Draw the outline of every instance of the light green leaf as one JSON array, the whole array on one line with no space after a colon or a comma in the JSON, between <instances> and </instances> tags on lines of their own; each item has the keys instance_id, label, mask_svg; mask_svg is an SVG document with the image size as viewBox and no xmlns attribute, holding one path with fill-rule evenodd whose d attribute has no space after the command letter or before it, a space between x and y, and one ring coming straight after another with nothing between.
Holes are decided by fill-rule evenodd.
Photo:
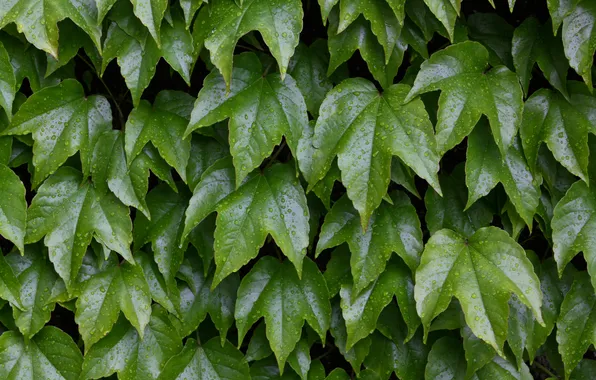
<instances>
[{"instance_id":1,"label":"light green leaf","mask_svg":"<svg viewBox=\"0 0 596 380\"><path fill-rule=\"evenodd\" d=\"M323 342L330 324L331 312L328 292L324 278L314 263L308 259L304 259L303 275L301 279L290 262L286 261L282 264L271 257L263 257L242 280L238 293L238 298L236 302L235 317L238 330L239 342L242 342L247 330L261 317L265 318L267 337L278 362L279 368L282 372L286 360L300 339L303 324L305 320L318 334Z\"/></svg>"},{"instance_id":2,"label":"light green leaf","mask_svg":"<svg viewBox=\"0 0 596 380\"><path fill-rule=\"evenodd\" d=\"M250 378L249 367L241 352L228 342L222 347L215 337L204 344L199 344L193 339L188 339L182 351L167 362L167 363L158 379L163 380L171 380L189 378L200 380L216 379L243 380Z\"/></svg>"},{"instance_id":3,"label":"light green leaf","mask_svg":"<svg viewBox=\"0 0 596 380\"><path fill-rule=\"evenodd\" d=\"M98 11L94 0L5 0L0 5L0 28L4 28L8 24L12 22L16 24L19 31L24 33L28 41L39 49L47 52L56 58L58 57L58 22L66 18L70 19L89 35L100 50L101 27L96 23Z\"/></svg>"},{"instance_id":4,"label":"light green leaf","mask_svg":"<svg viewBox=\"0 0 596 380\"><path fill-rule=\"evenodd\" d=\"M343 82L329 93L321 107L312 143L315 148L313 159L313 169L309 181L309 189L325 177L336 155L342 176L342 182L347 189L347 193L361 217L361 225L366 228L373 211L378 207L387 191L390 179L392 155L397 155L421 177L427 181L440 192L437 175L439 158L436 151L432 125L420 99L403 106L404 99L410 88L405 85L394 85L387 89L382 96L372 83L363 79L353 78Z\"/></svg>"},{"instance_id":5,"label":"light green leaf","mask_svg":"<svg viewBox=\"0 0 596 380\"><path fill-rule=\"evenodd\" d=\"M54 173L69 157L80 151L82 166L85 176L89 175L93 148L103 132L111 129L112 117L109 102L102 96L96 96L86 97L82 86L77 80L69 79L55 86L46 88L30 96L13 118L10 126L1 133L5 135L23 135L31 133L34 141L33 152L33 164L36 168L32 186L36 187L50 175Z\"/></svg>"},{"instance_id":6,"label":"light green leaf","mask_svg":"<svg viewBox=\"0 0 596 380\"><path fill-rule=\"evenodd\" d=\"M523 93L516 75L505 67L498 66L485 73L489 56L488 51L478 42L466 41L448 47L433 54L430 59L423 63L412 88L406 99L408 101L421 94L432 91L442 90L439 100L438 121L436 127L438 149L440 153L446 152L461 142L472 130L483 113L488 117L495 140L503 154L512 143L522 120L523 102Z\"/></svg>"},{"instance_id":7,"label":"light green leaf","mask_svg":"<svg viewBox=\"0 0 596 380\"><path fill-rule=\"evenodd\" d=\"M272 152L275 145L279 144L283 136L293 152L297 152L297 144L308 121L308 117L304 98L294 80L289 76L282 80L275 74L264 75L262 63L254 53L247 53L236 56L233 74L234 81L229 92L226 92L223 77L215 70L208 75L200 92L185 135L197 129L209 126L229 118L229 131L230 151L233 157L238 187L249 173L260 165Z\"/></svg>"},{"instance_id":8,"label":"light green leaf","mask_svg":"<svg viewBox=\"0 0 596 380\"><path fill-rule=\"evenodd\" d=\"M452 42L454 40L455 28L456 20L460 11L459 8L454 8L453 4L453 0L424 0L425 3L438 20L441 22L447 31L450 39Z\"/></svg>"},{"instance_id":9,"label":"light green leaf","mask_svg":"<svg viewBox=\"0 0 596 380\"><path fill-rule=\"evenodd\" d=\"M584 80L590 90L592 89L592 74L593 56L596 49L596 3L588 0L578 0L577 4L563 20L562 37L565 53L570 65Z\"/></svg>"},{"instance_id":10,"label":"light green leaf","mask_svg":"<svg viewBox=\"0 0 596 380\"><path fill-rule=\"evenodd\" d=\"M572 12L580 0L547 0L547 4L549 12L551 16L553 25L553 33L556 35L560 26L565 18Z\"/></svg>"},{"instance_id":11,"label":"light green leaf","mask_svg":"<svg viewBox=\"0 0 596 380\"><path fill-rule=\"evenodd\" d=\"M464 322L464 327L460 329L463 340L463 345L465 353L465 357L467 362L466 377L469 378L488 363L493 360L496 354L493 348L482 340L478 338Z\"/></svg>"},{"instance_id":12,"label":"light green leaf","mask_svg":"<svg viewBox=\"0 0 596 380\"><path fill-rule=\"evenodd\" d=\"M291 368L299 375L302 380L309 380L309 372L311 367L310 346L306 338L302 338L297 344L294 350L290 355L287 360Z\"/></svg>"},{"instance_id":13,"label":"light green leaf","mask_svg":"<svg viewBox=\"0 0 596 380\"><path fill-rule=\"evenodd\" d=\"M194 17L196 13L203 3L208 1L200 0L180 0L179 3L183 11L185 24L186 24L186 29L189 29Z\"/></svg>"},{"instance_id":14,"label":"light green leaf","mask_svg":"<svg viewBox=\"0 0 596 380\"><path fill-rule=\"evenodd\" d=\"M157 43L158 46L161 46L160 29L165 12L168 7L169 1L167 0L130 0L133 5L133 9L134 13L139 19L148 29L151 35Z\"/></svg>"},{"instance_id":15,"label":"light green leaf","mask_svg":"<svg viewBox=\"0 0 596 380\"><path fill-rule=\"evenodd\" d=\"M466 238L452 231L445 229L434 234L429 241L422 256L421 263L416 273L415 297L418 313L421 317L426 335L432 320L447 308L454 295L462 305L466 321L474 334L489 344L500 353L507 335L507 329L508 301L511 293L515 293L525 305L531 308L534 315L540 324L544 324L541 311L542 297L539 281L523 249L504 231L494 227L488 227L477 230L471 237Z\"/></svg>"},{"instance_id":16,"label":"light green leaf","mask_svg":"<svg viewBox=\"0 0 596 380\"><path fill-rule=\"evenodd\" d=\"M97 342L109 332L118 319L121 310L126 317L139 333L142 340L145 327L149 322L151 314L151 296L148 284L139 265L124 264L107 270L92 277L83 285L76 304L75 320L79 327L79 331L85 344L85 351L87 351Z\"/></svg>"},{"instance_id":17,"label":"light green leaf","mask_svg":"<svg viewBox=\"0 0 596 380\"><path fill-rule=\"evenodd\" d=\"M413 272L417 268L423 247L422 240L422 233L416 210L411 204L409 199L403 192L391 192L390 197L394 204L386 204L375 211L369 223L369 227L366 231L362 230L358 213L352 206L348 198L344 196L337 201L326 217L320 233L316 251L317 256L324 250L347 242L350 248L351 254L350 266L354 281L353 292L357 295L383 272L386 264L393 252L397 253Z\"/></svg>"},{"instance_id":18,"label":"light green leaf","mask_svg":"<svg viewBox=\"0 0 596 380\"><path fill-rule=\"evenodd\" d=\"M49 326L44 328L32 339L28 341L15 332L6 332L0 336L0 377L7 380L38 379L54 379L77 380L81 371L81 367L83 360L81 352L70 336L56 327Z\"/></svg>"},{"instance_id":19,"label":"light green leaf","mask_svg":"<svg viewBox=\"0 0 596 380\"><path fill-rule=\"evenodd\" d=\"M122 317L118 321L107 335L89 349L84 358L82 373L82 378L98 378L107 377L114 373L118 373L118 378L124 380L142 379L153 380L158 378L167 361L182 350L182 340L175 328L170 317L164 309L156 305L151 312L151 318L142 335Z\"/></svg>"},{"instance_id":20,"label":"light green leaf","mask_svg":"<svg viewBox=\"0 0 596 380\"><path fill-rule=\"evenodd\" d=\"M161 32L161 51L164 59L169 63L172 68L178 72L190 87L191 74L197 57L194 50L192 35L187 29L182 15L177 8L172 8L170 11L172 15L172 25L166 22L163 24ZM202 2L199 0L199 4Z\"/></svg>"},{"instance_id":21,"label":"light green leaf","mask_svg":"<svg viewBox=\"0 0 596 380\"><path fill-rule=\"evenodd\" d=\"M191 230L209 214L214 211L218 211L217 224L215 232L215 261L217 267L212 286L214 287L230 274L236 271L257 255L259 248L263 245L269 233L282 251L295 266L300 277L302 270L302 262L309 244L309 213L306 197L291 166L287 164L276 164L266 170L261 174L254 174L235 191L231 192L233 181L232 166L229 159L224 159L215 163L204 175L202 180L195 190L186 214L185 233ZM206 199L202 194L210 194Z\"/></svg>"},{"instance_id":22,"label":"light green leaf","mask_svg":"<svg viewBox=\"0 0 596 380\"><path fill-rule=\"evenodd\" d=\"M81 265L84 254L93 237L109 249L117 252L130 262L134 261L130 251L130 245L132 241L132 224L130 220L128 208L121 203L111 194L99 195L94 187L83 179L80 172L68 167L62 167L39 188L31 204L28 213L26 244L37 242L45 236L44 242L49 251L49 256L57 272L70 289L73 285Z\"/></svg>"},{"instance_id":23,"label":"light green leaf","mask_svg":"<svg viewBox=\"0 0 596 380\"><path fill-rule=\"evenodd\" d=\"M259 31L270 52L277 61L282 80L286 73L290 58L299 42L299 34L302 29L303 21L302 3L298 0L244 0L239 5L231 0L220 0L201 10L195 22L195 39L202 44L209 50L211 60L221 73L228 89L233 81L233 55L236 44L241 37L254 30Z\"/></svg>"},{"instance_id":24,"label":"light green leaf","mask_svg":"<svg viewBox=\"0 0 596 380\"><path fill-rule=\"evenodd\" d=\"M19 177L8 167L0 163L0 235L4 238L14 243L17 248L24 253L24 241L26 229L27 211L27 203L25 197L26 190Z\"/></svg>"}]
</instances>

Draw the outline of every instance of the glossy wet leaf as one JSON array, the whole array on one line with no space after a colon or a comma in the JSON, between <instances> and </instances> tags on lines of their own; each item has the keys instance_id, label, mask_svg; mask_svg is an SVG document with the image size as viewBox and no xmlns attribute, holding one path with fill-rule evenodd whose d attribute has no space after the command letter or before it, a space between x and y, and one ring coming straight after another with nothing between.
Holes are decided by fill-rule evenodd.
<instances>
[{"instance_id":1,"label":"glossy wet leaf","mask_svg":"<svg viewBox=\"0 0 596 380\"><path fill-rule=\"evenodd\" d=\"M263 257L243 279L238 290L238 298L236 302L235 313L236 325L238 329L239 341L242 341L247 331L259 318L264 317L266 325L266 334L277 360L279 368L283 370L286 360L300 339L302 328L305 321L317 332L323 341L330 324L331 312L328 293L324 278L314 263L308 259L304 259L304 266L301 280L290 261L280 263L272 257Z\"/></svg>"},{"instance_id":2,"label":"glossy wet leaf","mask_svg":"<svg viewBox=\"0 0 596 380\"><path fill-rule=\"evenodd\" d=\"M6 239L14 243L21 252L24 252L24 242L26 229L27 211L27 204L25 198L25 189L23 184L17 175L8 167L0 163L0 234Z\"/></svg>"},{"instance_id":3,"label":"glossy wet leaf","mask_svg":"<svg viewBox=\"0 0 596 380\"><path fill-rule=\"evenodd\" d=\"M577 0L575 6L563 20L563 25L561 34L565 51L565 54L569 61L570 66L582 77L591 90L592 87L592 75L591 71L593 62L592 57L596 48L596 4L590 1L582 0Z\"/></svg>"},{"instance_id":4,"label":"glossy wet leaf","mask_svg":"<svg viewBox=\"0 0 596 380\"><path fill-rule=\"evenodd\" d=\"M148 29L152 37L154 38L158 45L160 45L160 29L165 12L168 6L168 0L131 0L134 13L139 19Z\"/></svg>"},{"instance_id":5,"label":"glossy wet leaf","mask_svg":"<svg viewBox=\"0 0 596 380\"><path fill-rule=\"evenodd\" d=\"M507 335L508 301L511 293L515 293L523 303L531 308L536 319L543 324L541 309L542 297L539 280L534 271L522 248L503 231L494 227L488 227L477 230L472 236L466 238L450 230L444 229L434 234L429 241L422 256L421 263L416 273L415 297L418 312L421 317L426 334L432 320L447 308L453 295L460 301L467 322L473 333L500 352Z\"/></svg>"},{"instance_id":6,"label":"glossy wet leaf","mask_svg":"<svg viewBox=\"0 0 596 380\"><path fill-rule=\"evenodd\" d=\"M340 307L339 303L335 303L332 308L332 312L330 328L330 332L334 339L334 343L338 348L343 357L349 362L356 373L360 372L361 365L369 353L372 340L370 336L364 338L355 343L352 348L347 349L346 345L347 341L347 334L346 323L342 315L342 311Z\"/></svg>"}]
</instances>

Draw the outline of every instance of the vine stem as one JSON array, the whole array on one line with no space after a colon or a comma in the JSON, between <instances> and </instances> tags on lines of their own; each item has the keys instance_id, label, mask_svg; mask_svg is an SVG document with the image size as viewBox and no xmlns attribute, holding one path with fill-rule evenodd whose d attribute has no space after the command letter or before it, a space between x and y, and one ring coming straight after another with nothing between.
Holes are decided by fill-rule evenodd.
<instances>
[{"instance_id":1,"label":"vine stem","mask_svg":"<svg viewBox=\"0 0 596 380\"><path fill-rule=\"evenodd\" d=\"M549 376L553 378L557 379L560 378L553 373L546 367L537 361L536 362L535 360L533 364L539 369Z\"/></svg>"},{"instance_id":2,"label":"vine stem","mask_svg":"<svg viewBox=\"0 0 596 380\"><path fill-rule=\"evenodd\" d=\"M264 169L264 170L268 168L273 164L274 160L278 157L281 152L286 146L287 145L285 139L280 145L279 147L270 158L269 162L267 164Z\"/></svg>"},{"instance_id":3,"label":"vine stem","mask_svg":"<svg viewBox=\"0 0 596 380\"><path fill-rule=\"evenodd\" d=\"M113 101L118 112L120 120L122 126L124 126L124 116L119 104L110 89L107 85L103 79L99 74L94 66L88 61L79 53L77 53L77 56L92 70L103 85L107 91L109 95Z\"/></svg>"}]
</instances>

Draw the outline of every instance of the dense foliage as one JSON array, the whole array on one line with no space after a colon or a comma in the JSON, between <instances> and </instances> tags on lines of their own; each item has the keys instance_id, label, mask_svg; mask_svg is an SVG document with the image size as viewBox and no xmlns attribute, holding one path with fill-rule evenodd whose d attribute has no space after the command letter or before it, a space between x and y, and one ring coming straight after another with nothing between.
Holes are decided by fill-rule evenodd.
<instances>
[{"instance_id":1,"label":"dense foliage","mask_svg":"<svg viewBox=\"0 0 596 380\"><path fill-rule=\"evenodd\" d=\"M596 48L596 0L259 0L0 0L0 379L299 379L303 380L388 379L596 379L596 163L596 95L593 90L593 58Z\"/></svg>"}]
</instances>

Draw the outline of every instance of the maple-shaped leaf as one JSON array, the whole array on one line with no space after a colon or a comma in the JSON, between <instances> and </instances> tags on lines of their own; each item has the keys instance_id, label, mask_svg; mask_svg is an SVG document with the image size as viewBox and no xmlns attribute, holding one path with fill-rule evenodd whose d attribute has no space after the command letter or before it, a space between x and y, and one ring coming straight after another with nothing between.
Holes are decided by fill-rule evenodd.
<instances>
[{"instance_id":1,"label":"maple-shaped leaf","mask_svg":"<svg viewBox=\"0 0 596 380\"><path fill-rule=\"evenodd\" d=\"M502 183L511 203L515 206L515 210L526 224L531 227L533 222L533 217L539 204L540 192L540 178L532 172L524 156L527 151L522 152L520 140L517 135L503 156L491 137L490 129L482 119L468 138L467 160L465 166L466 182L469 192L466 208L470 208L479 198L488 194L498 183Z\"/></svg>"},{"instance_id":2,"label":"maple-shaped leaf","mask_svg":"<svg viewBox=\"0 0 596 380\"><path fill-rule=\"evenodd\" d=\"M244 380L250 378L249 367L241 352L230 343L226 341L225 345L221 345L217 338L213 338L205 343L199 343L193 338L187 340L183 349L180 353L169 360L163 369L159 377L160 380L173 380L189 378L200 380L220 379L235 380Z\"/></svg>"},{"instance_id":3,"label":"maple-shaped leaf","mask_svg":"<svg viewBox=\"0 0 596 380\"><path fill-rule=\"evenodd\" d=\"M528 94L529 83L532 76L532 69L536 63L550 84L567 97L566 79L569 68L568 62L565 56L561 39L553 36L549 22L541 26L534 17L530 17L523 22L520 26L516 28L513 35L512 46L513 63L525 93Z\"/></svg>"},{"instance_id":4,"label":"maple-shaped leaf","mask_svg":"<svg viewBox=\"0 0 596 380\"><path fill-rule=\"evenodd\" d=\"M592 119L590 114L582 111L576 104L585 104L594 98L586 91L584 86L577 82L569 82L569 101L562 94L546 89L539 89L525 102L523 120L520 132L525 154L531 167L535 168L539 149L542 143L545 142L557 161L573 174L578 176L587 182L588 176L589 151L588 146L588 132L595 130L592 124Z\"/></svg>"},{"instance_id":5,"label":"maple-shaped leaf","mask_svg":"<svg viewBox=\"0 0 596 380\"><path fill-rule=\"evenodd\" d=\"M565 195L557 204L554 210L554 214L551 224L553 231L553 244L554 256L561 274L567 265L579 252L583 252L594 288L596 289L596 209L596 194L594 182L586 183L581 180L572 185Z\"/></svg>"},{"instance_id":6,"label":"maple-shaped leaf","mask_svg":"<svg viewBox=\"0 0 596 380\"><path fill-rule=\"evenodd\" d=\"M426 245L416 276L415 298L418 312L421 317L426 336L432 320L446 309L454 295L462 305L466 321L474 334L492 346L498 352L502 352L503 344L507 336L507 317L509 313L508 303L511 293L515 293L525 305L531 308L534 315L540 324L544 324L541 311L542 297L539 280L534 272L533 267L522 248L503 230L493 227L486 227L480 229L467 238L447 229L442 230L434 234Z\"/></svg>"},{"instance_id":7,"label":"maple-shaped leaf","mask_svg":"<svg viewBox=\"0 0 596 380\"><path fill-rule=\"evenodd\" d=\"M5 0L0 5L0 28L4 28L8 24L13 22L17 25L17 29L25 34L27 40L39 49L47 52L56 58L58 57L58 22L66 18L70 19L89 35L97 47L101 50L101 26L96 23L98 11L95 0Z\"/></svg>"},{"instance_id":8,"label":"maple-shaped leaf","mask_svg":"<svg viewBox=\"0 0 596 380\"><path fill-rule=\"evenodd\" d=\"M20 255L14 251L5 257L8 268L3 268L3 280L5 286L19 292L8 298L12 302L19 299L20 303L15 303L12 311L15 325L25 338L29 339L39 332L50 319L57 301L64 300L65 292L64 284L53 270L52 266L39 246L28 246L23 255ZM16 276L16 280L20 287L14 288L15 278L11 279L11 273Z\"/></svg>"},{"instance_id":9,"label":"maple-shaped leaf","mask_svg":"<svg viewBox=\"0 0 596 380\"><path fill-rule=\"evenodd\" d=\"M167 182L175 190L175 185L171 173L171 168L160 156L157 150L151 145L146 145L140 154L132 160L132 164L128 167L126 158L123 133L116 130L110 130L100 136L93 152L92 159L92 174L95 187L100 191L106 192L108 188L124 205L135 207L150 219L150 214L145 198L148 191L150 171L154 173L157 177Z\"/></svg>"},{"instance_id":10,"label":"maple-shaped leaf","mask_svg":"<svg viewBox=\"0 0 596 380\"><path fill-rule=\"evenodd\" d=\"M437 19L441 22L448 34L450 40L454 42L455 32L455 24L460 12L461 0L424 0L424 2Z\"/></svg>"},{"instance_id":11,"label":"maple-shaped leaf","mask_svg":"<svg viewBox=\"0 0 596 380\"><path fill-rule=\"evenodd\" d=\"M187 84L191 86L191 75L196 59L196 54L192 36L189 30L186 29L182 13L177 8L170 8L170 13L172 22L164 22L161 31L161 52L163 57L174 70L177 71Z\"/></svg>"},{"instance_id":12,"label":"maple-shaped leaf","mask_svg":"<svg viewBox=\"0 0 596 380\"><path fill-rule=\"evenodd\" d=\"M263 245L269 233L282 251L295 266L300 276L302 269L302 262L309 244L309 211L305 194L290 164L275 164L263 172L252 175L235 191L234 167L230 159L223 158L208 169L195 189L187 210L183 238L199 223L214 211L218 212L214 243L216 268L212 286L214 287L230 274L236 271L257 255L259 248Z\"/></svg>"},{"instance_id":13,"label":"maple-shaped leaf","mask_svg":"<svg viewBox=\"0 0 596 380\"><path fill-rule=\"evenodd\" d=\"M557 35L559 29L564 19L573 11L579 0L550 0L546 2L552 20L553 34Z\"/></svg>"},{"instance_id":14,"label":"maple-shaped leaf","mask_svg":"<svg viewBox=\"0 0 596 380\"><path fill-rule=\"evenodd\" d=\"M15 331L4 332L0 337L0 376L4 379L56 379L75 380L79 379L83 358L81 352L71 337L57 327L47 326L29 341Z\"/></svg>"},{"instance_id":15,"label":"maple-shaped leaf","mask_svg":"<svg viewBox=\"0 0 596 380\"><path fill-rule=\"evenodd\" d=\"M592 58L596 49L596 3L588 0L578 0L573 8L563 20L562 34L561 35L563 42L566 57L568 58L570 66L583 78L586 84L591 91L593 85L592 80L592 70L593 62ZM570 3L566 0L565 3Z\"/></svg>"},{"instance_id":16,"label":"maple-shaped leaf","mask_svg":"<svg viewBox=\"0 0 596 380\"><path fill-rule=\"evenodd\" d=\"M98 194L94 186L85 181L80 172L70 167L62 167L41 185L31 204L28 213L26 244L37 242L45 236L44 242L49 251L49 256L57 272L69 288L73 285L81 265L85 252L93 237L111 250L116 251L129 261L133 261L130 246L132 239L132 224L130 220L129 211L115 196L110 193L104 195Z\"/></svg>"},{"instance_id":17,"label":"maple-shaped leaf","mask_svg":"<svg viewBox=\"0 0 596 380\"><path fill-rule=\"evenodd\" d=\"M69 157L80 151L82 166L85 176L89 175L90 171L92 151L100 135L111 128L112 120L110 105L103 96L94 96L86 97L83 87L79 82L73 79L68 79L57 85L43 89L33 94L19 109L13 118L9 127L2 132L3 135L23 135L31 133L34 141L33 150L33 163L35 170L33 181L33 187L37 186L51 174L55 172Z\"/></svg>"},{"instance_id":18,"label":"maple-shaped leaf","mask_svg":"<svg viewBox=\"0 0 596 380\"><path fill-rule=\"evenodd\" d=\"M302 135L302 130L308 122L308 118L305 101L295 81L288 75L282 81L277 74L264 75L264 69L257 55L249 52L236 57L232 75L234 80L228 93L222 75L215 70L208 75L199 94L185 135L189 134L193 131L229 118L229 133L230 151L234 159L238 187L251 171L259 166L271 153L274 147L281 142L282 136L286 136L286 141L293 152L297 152L297 145Z\"/></svg>"},{"instance_id":19,"label":"maple-shaped leaf","mask_svg":"<svg viewBox=\"0 0 596 380\"><path fill-rule=\"evenodd\" d=\"M247 331L259 318L264 317L266 325L266 334L278 362L279 370L283 371L286 360L300 339L303 324L305 320L317 333L323 342L330 323L331 311L328 292L324 278L315 264L309 259L304 260L302 279L289 261L281 263L272 257L262 257L252 269L250 273L243 278L239 288L235 311L236 325L238 329L239 342L242 342Z\"/></svg>"},{"instance_id":20,"label":"maple-shaped leaf","mask_svg":"<svg viewBox=\"0 0 596 380\"><path fill-rule=\"evenodd\" d=\"M185 24L187 29L189 29L196 13L199 9L203 3L208 3L204 0L180 0L179 3L184 15Z\"/></svg>"},{"instance_id":21,"label":"maple-shaped leaf","mask_svg":"<svg viewBox=\"0 0 596 380\"><path fill-rule=\"evenodd\" d=\"M360 222L360 218L347 196L340 198L326 216L320 233L316 251L317 256L325 249L331 248L347 242L351 252L350 266L354 281L353 292L358 294L384 271L386 264L393 252L397 253L413 272L418 265L423 247L422 240L422 232L417 214L409 199L404 193L395 191L390 194L391 204L387 203L374 212L367 230L363 232Z\"/></svg>"},{"instance_id":22,"label":"maple-shaped leaf","mask_svg":"<svg viewBox=\"0 0 596 380\"><path fill-rule=\"evenodd\" d=\"M0 235L4 238L14 243L21 252L24 252L24 243L26 228L27 203L25 197L25 187L17 175L8 167L0 162Z\"/></svg>"},{"instance_id":23,"label":"maple-shaped leaf","mask_svg":"<svg viewBox=\"0 0 596 380\"><path fill-rule=\"evenodd\" d=\"M485 47L476 42L468 41L452 45L435 53L422 64L413 86L406 99L408 101L421 94L432 91L441 90L436 130L438 151L444 153L460 143L472 130L484 113L489 119L494 138L501 152L505 153L515 137L522 119L523 103L523 93L516 75L504 66L498 66L486 72L489 55Z\"/></svg>"},{"instance_id":24,"label":"maple-shaped leaf","mask_svg":"<svg viewBox=\"0 0 596 380\"><path fill-rule=\"evenodd\" d=\"M161 45L160 30L164 16L169 4L168 0L130 0L133 6L133 12L142 23L148 28L149 32L159 46Z\"/></svg>"},{"instance_id":25,"label":"maple-shaped leaf","mask_svg":"<svg viewBox=\"0 0 596 380\"><path fill-rule=\"evenodd\" d=\"M140 267L129 263L125 263L119 266L115 266L93 276L82 286L76 305L75 321L79 327L79 331L85 344L86 351L109 332L118 319L121 311L137 330L142 338L145 327L149 322L151 314L151 297L149 287Z\"/></svg>"},{"instance_id":26,"label":"maple-shaped leaf","mask_svg":"<svg viewBox=\"0 0 596 380\"><path fill-rule=\"evenodd\" d=\"M329 92L320 109L320 115L317 121L311 143L315 148L312 160L312 168L308 179L310 188L324 178L336 156L343 183L347 189L347 193L361 217L361 224L365 229L373 212L378 207L386 193L390 181L392 156L396 155L432 186L440 192L437 175L439 158L437 154L432 125L420 99L404 105L404 100L411 87L404 85L393 85L380 94L373 84L365 79L353 78L346 80ZM310 169L301 167L304 173Z\"/></svg>"},{"instance_id":27,"label":"maple-shaped leaf","mask_svg":"<svg viewBox=\"0 0 596 380\"><path fill-rule=\"evenodd\" d=\"M233 78L233 70L234 50L239 39L253 30L258 30L272 55L277 61L282 80L286 73L290 59L299 41L299 34L302 29L303 21L303 14L302 3L298 0L242 0L239 5L233 0L220 0L201 10L195 21L195 42L205 46L210 51L210 59L221 73L227 89L236 80L242 80Z\"/></svg>"},{"instance_id":28,"label":"maple-shaped leaf","mask_svg":"<svg viewBox=\"0 0 596 380\"><path fill-rule=\"evenodd\" d=\"M146 379L154 380L158 379L161 372L167 361L182 350L182 339L176 329L172 319L164 309L157 305L152 307L151 318L146 326L142 335L122 316L109 332L86 352L82 368L82 377L86 379L108 377L114 373L118 373L118 378L123 380Z\"/></svg>"},{"instance_id":29,"label":"maple-shaped leaf","mask_svg":"<svg viewBox=\"0 0 596 380\"><path fill-rule=\"evenodd\" d=\"M186 181L186 167L189 159L191 146L190 138L184 138L184 131L188 122L188 116L185 111L184 105L191 105L195 98L185 93L173 91L162 91L157 96L152 107L147 101L141 101L137 107L130 114L125 127L124 143L127 159L129 166L149 141L155 146L164 160L176 170L182 179Z\"/></svg>"}]
</instances>

